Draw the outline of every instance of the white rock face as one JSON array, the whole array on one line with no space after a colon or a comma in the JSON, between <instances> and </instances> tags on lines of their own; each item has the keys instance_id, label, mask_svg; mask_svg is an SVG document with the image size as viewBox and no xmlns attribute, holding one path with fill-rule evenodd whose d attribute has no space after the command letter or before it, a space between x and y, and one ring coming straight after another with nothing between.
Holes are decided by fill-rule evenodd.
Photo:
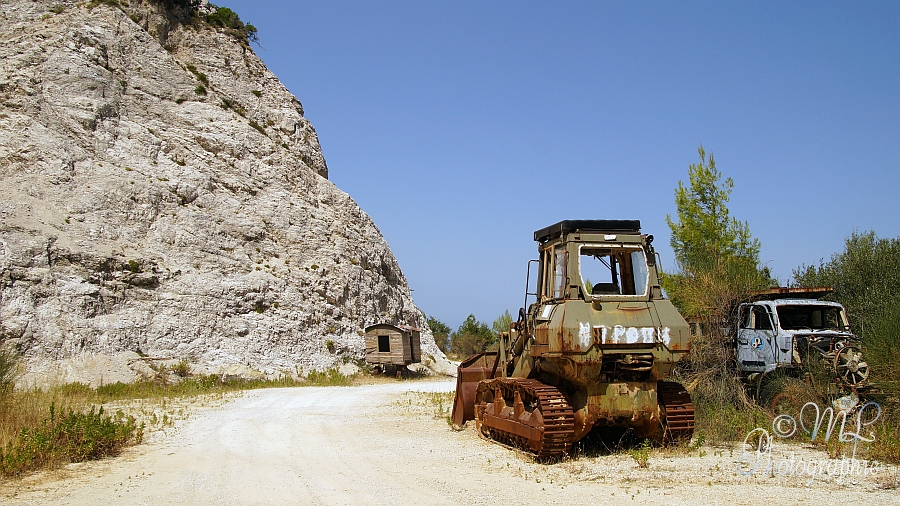
<instances>
[{"instance_id":1,"label":"white rock face","mask_svg":"<svg viewBox=\"0 0 900 506\"><path fill-rule=\"evenodd\" d=\"M199 22L183 27L184 14L134 0L125 8L62 1L0 0L0 291L0 339L22 350L35 373L46 376L54 365L62 380L82 379L86 357L113 357L103 363L116 379L128 372L111 372L126 354L189 360L197 370L214 371L242 365L270 375L327 368L364 355L363 328L378 321L422 327L423 355L438 370L449 372L449 364L437 347L412 299L405 277L377 227L350 197L327 180L328 171L316 135L297 100L238 37Z\"/></svg>"}]
</instances>

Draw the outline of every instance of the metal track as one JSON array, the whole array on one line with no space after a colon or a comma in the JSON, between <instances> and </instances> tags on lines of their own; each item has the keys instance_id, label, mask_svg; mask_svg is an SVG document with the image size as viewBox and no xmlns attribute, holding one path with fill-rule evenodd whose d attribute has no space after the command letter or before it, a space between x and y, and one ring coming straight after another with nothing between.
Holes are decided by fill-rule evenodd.
<instances>
[{"instance_id":1,"label":"metal track","mask_svg":"<svg viewBox=\"0 0 900 506\"><path fill-rule=\"evenodd\" d=\"M482 434L495 442L531 453L540 460L551 460L566 456L574 440L574 413L568 402L558 389L535 380L514 378L496 378L480 382L476 399L476 420ZM503 400L497 399L498 392Z\"/></svg>"},{"instance_id":2,"label":"metal track","mask_svg":"<svg viewBox=\"0 0 900 506\"><path fill-rule=\"evenodd\" d=\"M694 417L694 408L689 393L678 383L666 381L659 381L657 393L659 401L663 406L665 411L665 440L669 442L692 438L695 422Z\"/></svg>"}]
</instances>

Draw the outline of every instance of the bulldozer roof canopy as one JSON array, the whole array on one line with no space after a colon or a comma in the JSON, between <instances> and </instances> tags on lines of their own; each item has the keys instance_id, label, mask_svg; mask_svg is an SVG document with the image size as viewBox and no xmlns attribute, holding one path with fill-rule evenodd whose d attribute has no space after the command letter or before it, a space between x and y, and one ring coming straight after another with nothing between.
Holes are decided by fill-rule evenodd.
<instances>
[{"instance_id":1,"label":"bulldozer roof canopy","mask_svg":"<svg viewBox=\"0 0 900 506\"><path fill-rule=\"evenodd\" d=\"M564 220L539 230L534 233L534 240L541 242L557 237L565 233L576 231L587 233L620 232L635 233L640 233L640 220Z\"/></svg>"}]
</instances>

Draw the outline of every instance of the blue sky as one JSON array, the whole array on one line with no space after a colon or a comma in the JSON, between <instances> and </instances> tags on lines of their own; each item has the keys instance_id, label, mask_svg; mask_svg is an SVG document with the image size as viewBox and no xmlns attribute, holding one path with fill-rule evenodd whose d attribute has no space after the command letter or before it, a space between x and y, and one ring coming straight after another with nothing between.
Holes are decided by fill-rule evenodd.
<instances>
[{"instance_id":1,"label":"blue sky","mask_svg":"<svg viewBox=\"0 0 900 506\"><path fill-rule=\"evenodd\" d=\"M781 281L788 281L794 268L831 257L854 230L874 230L881 238L900 235L900 2L392 2L220 0L259 30L258 55L300 101L319 136L332 181L372 216L397 257L420 308L455 328L471 313L488 324L507 308L513 315L523 303L527 259L537 257L532 232L563 219L641 219L644 231L655 235L664 266L674 266L665 217L675 214L674 189L697 158L698 145L715 154L718 169L735 183L729 208L762 243L761 258Z\"/></svg>"}]
</instances>

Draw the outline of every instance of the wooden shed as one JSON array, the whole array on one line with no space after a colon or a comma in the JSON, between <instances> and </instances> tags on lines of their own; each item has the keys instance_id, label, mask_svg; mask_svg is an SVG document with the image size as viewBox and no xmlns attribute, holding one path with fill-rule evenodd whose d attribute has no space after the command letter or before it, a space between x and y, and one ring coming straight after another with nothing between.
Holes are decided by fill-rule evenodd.
<instances>
[{"instance_id":1,"label":"wooden shed","mask_svg":"<svg viewBox=\"0 0 900 506\"><path fill-rule=\"evenodd\" d=\"M366 328L365 340L366 348L366 362L370 364L385 365L399 365L403 366L421 361L420 329L407 326L396 326L388 324L376 324Z\"/></svg>"}]
</instances>

